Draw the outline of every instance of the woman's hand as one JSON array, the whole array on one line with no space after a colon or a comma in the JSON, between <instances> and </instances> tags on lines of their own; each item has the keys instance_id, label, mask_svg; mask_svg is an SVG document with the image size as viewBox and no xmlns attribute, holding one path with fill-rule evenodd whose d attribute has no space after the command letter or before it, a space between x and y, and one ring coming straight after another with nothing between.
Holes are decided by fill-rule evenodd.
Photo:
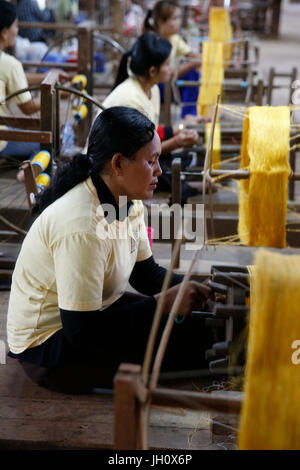
<instances>
[{"instance_id":1,"label":"woman's hand","mask_svg":"<svg viewBox=\"0 0 300 470\"><path fill-rule=\"evenodd\" d=\"M184 129L177 134L175 138L176 138L176 142L178 146L179 147L190 147L194 145L198 142L199 138L197 131L193 129Z\"/></svg>"},{"instance_id":2,"label":"woman's hand","mask_svg":"<svg viewBox=\"0 0 300 470\"><path fill-rule=\"evenodd\" d=\"M178 310L178 315L187 315L191 314L192 310L201 310L206 302L207 299L211 293L211 289L207 285L203 283L199 283L195 281L189 281L186 286L183 297ZM175 300L177 294L180 288L181 284L177 284L177 285L170 288L166 291L165 300L163 308L163 314L169 314L171 310ZM157 302L162 294L157 294L154 296Z\"/></svg>"},{"instance_id":3,"label":"woman's hand","mask_svg":"<svg viewBox=\"0 0 300 470\"><path fill-rule=\"evenodd\" d=\"M189 125L194 125L205 122L209 122L211 121L211 117L203 116L199 115L195 116L195 115L188 114L186 115L185 116L183 120L184 124L184 125L188 126Z\"/></svg>"}]
</instances>

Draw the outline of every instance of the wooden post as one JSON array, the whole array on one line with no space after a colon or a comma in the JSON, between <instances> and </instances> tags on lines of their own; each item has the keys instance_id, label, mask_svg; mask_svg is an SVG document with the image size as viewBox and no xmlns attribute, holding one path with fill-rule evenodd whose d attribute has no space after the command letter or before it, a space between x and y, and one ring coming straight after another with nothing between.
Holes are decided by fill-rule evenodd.
<instances>
[{"instance_id":1,"label":"wooden post","mask_svg":"<svg viewBox=\"0 0 300 470\"><path fill-rule=\"evenodd\" d=\"M87 91L89 95L93 96L93 37L94 21L84 21L79 25L78 30L78 73L86 75L87 79Z\"/></svg>"},{"instance_id":2,"label":"wooden post","mask_svg":"<svg viewBox=\"0 0 300 470\"><path fill-rule=\"evenodd\" d=\"M113 3L113 28L115 35L119 38L119 42L121 43L123 35L122 34L123 19L122 8L122 4L121 0L113 0L112 5Z\"/></svg>"},{"instance_id":3,"label":"wooden post","mask_svg":"<svg viewBox=\"0 0 300 470\"><path fill-rule=\"evenodd\" d=\"M288 194L289 200L293 201L295 198L295 181L294 179L290 179L289 181L288 190ZM295 149L290 151L289 158L290 165L293 173L295 172L296 158L296 151Z\"/></svg>"},{"instance_id":4,"label":"wooden post","mask_svg":"<svg viewBox=\"0 0 300 470\"><path fill-rule=\"evenodd\" d=\"M54 121L55 106L54 91L54 87L58 79L59 71L55 70L51 70L47 75L43 81L41 85L41 113L40 111L41 118L41 131L49 131L53 133ZM47 144L41 144L41 150L45 150L49 151L52 157L54 152L53 143L53 138L52 142ZM48 167L47 172L52 176L52 161L51 159Z\"/></svg>"},{"instance_id":5,"label":"wooden post","mask_svg":"<svg viewBox=\"0 0 300 470\"><path fill-rule=\"evenodd\" d=\"M272 66L272 68L270 68L269 75L268 85L267 104L271 106L272 100L272 96L274 81L275 74L275 70Z\"/></svg>"},{"instance_id":6,"label":"wooden post","mask_svg":"<svg viewBox=\"0 0 300 470\"><path fill-rule=\"evenodd\" d=\"M175 205L181 204L181 158L174 158L172 162L172 205L177 204ZM175 235L176 235L174 211L172 210L170 214L170 223L171 225L170 230L172 250L172 254L173 254L176 242ZM179 268L180 264L180 250L178 254L175 261L174 266L175 269Z\"/></svg>"},{"instance_id":7,"label":"wooden post","mask_svg":"<svg viewBox=\"0 0 300 470\"><path fill-rule=\"evenodd\" d=\"M27 198L29 208L31 209L34 204L34 198L38 191L32 166L31 161L24 161L21 166L24 172L24 180Z\"/></svg>"},{"instance_id":8,"label":"wooden post","mask_svg":"<svg viewBox=\"0 0 300 470\"><path fill-rule=\"evenodd\" d=\"M259 80L256 87L256 105L258 106L262 106L263 104L264 89L264 85L263 80Z\"/></svg>"},{"instance_id":9,"label":"wooden post","mask_svg":"<svg viewBox=\"0 0 300 470\"><path fill-rule=\"evenodd\" d=\"M141 366L134 364L123 364L120 365L114 380L114 450L134 450L138 448L138 435L139 427L138 420L140 408L136 393L138 381L141 377Z\"/></svg>"},{"instance_id":10,"label":"wooden post","mask_svg":"<svg viewBox=\"0 0 300 470\"><path fill-rule=\"evenodd\" d=\"M273 0L272 7L272 15L271 34L275 36L278 36L279 30L280 18L281 0Z\"/></svg>"},{"instance_id":11,"label":"wooden post","mask_svg":"<svg viewBox=\"0 0 300 470\"><path fill-rule=\"evenodd\" d=\"M87 81L87 91L89 95L93 96L93 58L94 54L93 49L93 36L94 22L90 21L85 21L80 24L78 28L78 73L86 75ZM77 145L84 145L85 139L89 132L89 129L92 123L92 105L90 101L85 104L87 104L88 111L88 115L86 119L79 123L79 134L83 136L83 140L77 143Z\"/></svg>"}]
</instances>

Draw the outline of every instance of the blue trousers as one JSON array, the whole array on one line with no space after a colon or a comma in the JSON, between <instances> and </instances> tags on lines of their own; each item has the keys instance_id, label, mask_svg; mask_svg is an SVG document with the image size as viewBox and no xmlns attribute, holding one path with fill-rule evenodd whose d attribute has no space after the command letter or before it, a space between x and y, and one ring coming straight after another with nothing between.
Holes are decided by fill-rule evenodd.
<instances>
[{"instance_id":1,"label":"blue trousers","mask_svg":"<svg viewBox=\"0 0 300 470\"><path fill-rule=\"evenodd\" d=\"M2 151L0 151L0 158L6 157L10 157L21 161L31 159L34 155L40 151L40 144L35 142L16 142L10 141Z\"/></svg>"}]
</instances>

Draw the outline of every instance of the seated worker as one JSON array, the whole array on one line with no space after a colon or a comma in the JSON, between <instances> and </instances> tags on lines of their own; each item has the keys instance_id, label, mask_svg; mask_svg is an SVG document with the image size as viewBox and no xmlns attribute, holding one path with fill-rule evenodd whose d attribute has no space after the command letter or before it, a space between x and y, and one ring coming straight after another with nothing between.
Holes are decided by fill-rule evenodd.
<instances>
[{"instance_id":1,"label":"seated worker","mask_svg":"<svg viewBox=\"0 0 300 470\"><path fill-rule=\"evenodd\" d=\"M161 144L153 122L134 108L113 107L105 110L95 119L90 135L87 155L79 154L57 170L50 187L37 195L35 212L40 213L26 236L14 269L8 311L7 325L9 356L19 359L28 375L42 386L66 393L90 393L94 387L112 387L113 378L121 362L142 363L157 302L161 295L161 290L166 271L154 261L146 231L142 200L151 198L161 171L159 163ZM206 284L190 281L180 307L180 315L187 315L183 324L175 324L163 366L165 370L199 369L207 365L204 354L210 339L202 320L189 315L194 308L202 309L210 292ZM171 285L166 294L163 319L165 323L183 277L173 274ZM128 282L142 295L126 293Z\"/></svg>"},{"instance_id":2,"label":"seated worker","mask_svg":"<svg viewBox=\"0 0 300 470\"><path fill-rule=\"evenodd\" d=\"M176 73L177 77L186 80L199 81L199 71L201 63L201 54L193 52L191 47L184 40L180 35L182 20L182 13L181 8L176 2L168 0L161 0L156 2L152 10L149 10L144 22L143 32L148 32L152 31L169 40L172 46L171 59L171 64L175 71L179 59L184 57L190 59L179 66ZM196 87L180 87L180 93L182 102L196 103L200 86ZM196 105L189 104L182 107L181 118L188 114L197 115ZM159 84L162 103L164 100L164 83Z\"/></svg>"},{"instance_id":3,"label":"seated worker","mask_svg":"<svg viewBox=\"0 0 300 470\"><path fill-rule=\"evenodd\" d=\"M159 90L157 84L169 80L172 72L170 62L171 44L165 39L154 33L146 33L138 38L132 49L122 56L114 89L105 99L102 103L104 107L108 107L121 105L133 107L144 113L156 126L162 141L162 166L165 170L170 168L172 160L171 152L182 147L190 147L198 142L198 133L192 129L184 129L179 132L179 124L167 127L159 126L160 106ZM197 189L183 181L181 190L183 204L189 196L193 196L203 189L200 182ZM159 190L166 191L171 191L171 175L163 174L159 181ZM182 168L186 168L192 160L185 151L175 155L182 158Z\"/></svg>"},{"instance_id":4,"label":"seated worker","mask_svg":"<svg viewBox=\"0 0 300 470\"><path fill-rule=\"evenodd\" d=\"M55 19L53 10L47 7L43 10L41 10L37 0L17 0L17 14L19 21L24 22L39 22L54 23ZM20 30L20 36L28 39L32 42L46 42L49 37L53 36L53 31L45 30L38 28L24 28Z\"/></svg>"},{"instance_id":5,"label":"seated worker","mask_svg":"<svg viewBox=\"0 0 300 470\"><path fill-rule=\"evenodd\" d=\"M9 104L2 103L8 95L24 88L28 88L28 84L40 84L47 74L30 73L26 76L23 68L21 62L11 55L5 52L6 49L14 46L16 37L18 33L18 23L16 11L16 7L12 4L5 0L0 0L0 9L1 13L0 18L0 117L12 115L8 108ZM28 159L40 150L40 144L31 142L6 142L0 140L0 157L11 157L20 161ZM40 110L40 98L32 98L30 92L24 92L11 99L25 115L32 115ZM68 77L65 73L60 72L60 79L64 80Z\"/></svg>"},{"instance_id":6,"label":"seated worker","mask_svg":"<svg viewBox=\"0 0 300 470\"><path fill-rule=\"evenodd\" d=\"M195 67L199 68L201 56L193 52L191 48L180 35L182 20L182 14L180 6L175 1L165 0L161 0L156 2L152 10L149 10L144 21L143 30L145 32L155 32L170 42L172 46L171 56L171 65L175 68L177 59L184 56L191 59L190 61L180 66L177 76L180 77Z\"/></svg>"}]
</instances>

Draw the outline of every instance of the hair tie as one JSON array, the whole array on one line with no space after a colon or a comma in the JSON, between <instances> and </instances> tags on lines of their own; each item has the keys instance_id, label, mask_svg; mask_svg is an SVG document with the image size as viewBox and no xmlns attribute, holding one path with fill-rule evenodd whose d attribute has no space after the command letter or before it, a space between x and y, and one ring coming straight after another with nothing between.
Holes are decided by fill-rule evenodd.
<instances>
[{"instance_id":1,"label":"hair tie","mask_svg":"<svg viewBox=\"0 0 300 470\"><path fill-rule=\"evenodd\" d=\"M94 162L94 160L92 156L88 154L82 154L84 158L85 163L87 167L89 174L91 174L93 168Z\"/></svg>"},{"instance_id":2,"label":"hair tie","mask_svg":"<svg viewBox=\"0 0 300 470\"><path fill-rule=\"evenodd\" d=\"M127 74L129 77L133 77L135 76L131 69L132 54L132 50L131 53L131 55L128 55L127 60Z\"/></svg>"}]
</instances>

